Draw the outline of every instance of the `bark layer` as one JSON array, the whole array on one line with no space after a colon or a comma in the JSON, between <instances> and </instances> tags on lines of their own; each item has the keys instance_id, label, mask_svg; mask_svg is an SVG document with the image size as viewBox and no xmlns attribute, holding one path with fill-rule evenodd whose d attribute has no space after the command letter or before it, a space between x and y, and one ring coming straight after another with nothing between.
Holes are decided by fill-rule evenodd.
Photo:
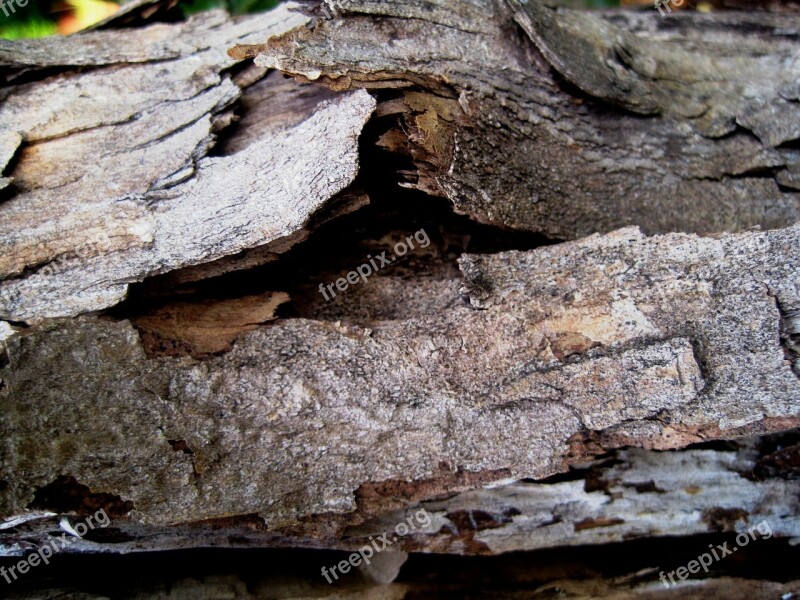
<instances>
[{"instance_id":1,"label":"bark layer","mask_svg":"<svg viewBox=\"0 0 800 600\"><path fill-rule=\"evenodd\" d=\"M544 477L589 454L588 439L599 437L604 448L627 444L671 449L697 441L786 428L798 424L797 356L779 337L788 312L799 307L800 226L780 231L708 238L676 234L648 239L633 229L533 251L461 258L470 303L433 316L363 326L288 318L240 336L230 353L206 360L146 357L132 324L92 318L53 324L7 341L9 363L2 372L4 450L0 477L10 482L2 497L2 513L13 516L30 504L36 489L67 473L93 489L107 490L134 503L141 520L161 524L258 512L271 527L295 524L312 515L350 514L358 508L354 491L374 481L446 479L461 471L484 473L483 478ZM193 453L190 457L171 451L168 440L184 440Z\"/></svg>"},{"instance_id":2,"label":"bark layer","mask_svg":"<svg viewBox=\"0 0 800 600\"><path fill-rule=\"evenodd\" d=\"M449 198L458 211L482 221L507 227L531 229L564 239L636 224L649 233L680 230L702 232L788 225L798 219L797 154L791 144L800 134L796 82L800 70L797 15L682 14L659 20L651 14L555 12L534 2L402 2L332 1L342 17L292 31L261 45L240 47L230 53L235 56L255 56L256 63L325 83L337 89L420 89L452 101L407 102L408 151L419 167L406 184Z\"/></svg>"},{"instance_id":3,"label":"bark layer","mask_svg":"<svg viewBox=\"0 0 800 600\"><path fill-rule=\"evenodd\" d=\"M798 17L768 15L680 15L665 21L633 15L562 12L523 2L365 2L346 0L298 14L289 8L234 21L220 13L132 30L98 31L40 42L0 45L0 65L8 82L0 112L0 216L0 341L0 505L2 554L18 555L48 539L59 516L104 508L116 519L111 538L73 544L73 552L120 552L208 545L355 548L423 506L435 517L429 528L403 540L403 550L485 554L741 529L768 518L777 537L798 537L796 446L765 452L749 441L735 452L706 447L673 454L655 452L712 440L783 431L800 425L800 229L797 225ZM413 200L431 235L431 245L325 304L315 289L359 266L347 255L319 281L303 263L314 300L285 294L286 276L260 281L265 263L292 270L299 248L341 237L361 236L369 252L392 247L401 226L371 237L357 215ZM464 254L487 230L509 242ZM543 238L512 236L511 229L575 241L533 249ZM721 234L754 226L785 227L776 231ZM435 197L446 199L464 219L443 212ZM726 592L740 582L710 582ZM584 464L612 452L612 462ZM133 7L118 22L138 19Z\"/></svg>"},{"instance_id":4,"label":"bark layer","mask_svg":"<svg viewBox=\"0 0 800 600\"><path fill-rule=\"evenodd\" d=\"M234 119L230 109L247 87L263 77L264 70L247 71L231 78L234 61L224 56L224 49L238 40L268 36L308 20L284 8L233 24L221 13L200 16L182 25L151 25L143 31L91 32L81 36L30 42L6 59L13 66L31 63L46 67L90 64L94 70L69 72L7 89L0 116L4 166L15 155L12 196L0 205L0 235L4 248L0 262L0 316L15 321L71 316L110 307L125 299L129 284L159 273L210 262L258 247L263 256L302 239L304 226L314 212L354 181L358 163L357 137L376 104L364 90L328 99L318 95L311 117L292 120L291 108L302 114L310 102L298 86L278 100L289 108L287 120L258 123L256 139L241 140L223 156L207 156L216 141L216 133Z\"/></svg>"}]
</instances>

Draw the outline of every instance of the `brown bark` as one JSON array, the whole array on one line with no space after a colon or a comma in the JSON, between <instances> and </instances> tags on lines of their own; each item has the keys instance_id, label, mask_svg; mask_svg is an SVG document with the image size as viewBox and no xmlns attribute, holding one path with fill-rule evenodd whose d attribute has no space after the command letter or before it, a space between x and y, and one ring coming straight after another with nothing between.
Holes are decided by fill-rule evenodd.
<instances>
[{"instance_id":1,"label":"brown bark","mask_svg":"<svg viewBox=\"0 0 800 600\"><path fill-rule=\"evenodd\" d=\"M480 555L734 532L768 519L778 543L799 537L796 439L774 437L800 425L800 236L797 176L799 17L766 13L646 14L558 11L527 1L370 2L339 0L237 19L216 12L167 24L172 2L137 2L96 30L65 38L0 44L0 64L7 81L0 110L0 246L0 508L2 553L14 556L46 541L62 514L80 516L103 507L114 519L114 540L76 540L71 552L121 552L216 545L352 550L424 507L434 519L398 544L400 551ZM653 582L626 570L588 587L571 571L558 585L577 594L655 594ZM792 584L722 579L701 583L710 594L790 592ZM388 266L343 288L335 283L384 252ZM392 597L431 590L411 584L384 590ZM713 440L741 440L728 447L692 447Z\"/></svg>"}]
</instances>

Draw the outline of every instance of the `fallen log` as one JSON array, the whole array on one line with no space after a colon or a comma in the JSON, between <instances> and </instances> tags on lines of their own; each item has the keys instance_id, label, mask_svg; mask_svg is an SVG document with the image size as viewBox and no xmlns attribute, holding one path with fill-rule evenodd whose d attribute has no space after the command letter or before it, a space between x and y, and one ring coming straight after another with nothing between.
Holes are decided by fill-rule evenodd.
<instances>
[{"instance_id":1,"label":"fallen log","mask_svg":"<svg viewBox=\"0 0 800 600\"><path fill-rule=\"evenodd\" d=\"M19 557L47 542L64 517L83 517L103 508L114 523L107 536L76 540L67 552L93 554L215 546L353 550L425 509L431 522L397 543L401 552L496 554L699 534L737 534L766 521L779 543L798 538L796 441L786 432L800 426L800 228L798 222L798 15L765 13L657 14L559 11L529 2L338 2L289 4L264 15L232 19L219 11L172 23L171 2L136 2L96 30L64 38L0 44L0 68L6 81L0 113L0 342L0 554ZM659 584L627 572L593 587L571 580L558 584L577 593L648 593ZM748 585L721 576L698 585L719 594ZM791 589L764 576L763 595ZM721 449L711 442L748 438Z\"/></svg>"}]
</instances>

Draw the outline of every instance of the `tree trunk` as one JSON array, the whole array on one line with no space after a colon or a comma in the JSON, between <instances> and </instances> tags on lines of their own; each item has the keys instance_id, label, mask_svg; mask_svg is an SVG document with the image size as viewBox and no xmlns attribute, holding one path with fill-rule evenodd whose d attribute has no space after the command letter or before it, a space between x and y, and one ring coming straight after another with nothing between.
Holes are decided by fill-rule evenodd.
<instances>
[{"instance_id":1,"label":"tree trunk","mask_svg":"<svg viewBox=\"0 0 800 600\"><path fill-rule=\"evenodd\" d=\"M800 100L800 15L752 13L579 12L519 0L407 2L347 0L284 5L267 14L233 19L218 11L175 21L174 1L137 0L92 31L68 37L0 44L0 67L6 80L0 112L0 342L0 542L3 556L21 557L49 542L59 524L105 510L114 526L72 543L63 553L96 554L217 546L356 551L402 522L410 525L362 574L376 582L392 581L408 552L483 556L518 551L506 591L473 581L487 596L510 597L556 586L577 596L684 595L681 586L662 588L659 571L687 564L713 540L760 534L765 554L797 557L786 541L800 538L797 497L800 413ZM695 586L707 597L774 597L799 592L792 570L769 569L747 554L752 573L718 565ZM580 549L527 577L525 558L547 549L608 544L628 558L590 585L575 561ZM379 592L387 597L445 594L445 586L411 575ZM306 575L296 572L261 582L277 597L292 597ZM204 587L250 598L238 575ZM368 596L372 588L343 576L339 591ZM332 593L321 577L307 584L314 598ZM643 559L636 543L663 544ZM136 589L157 598L160 583ZM676 535L679 556L666 558Z\"/></svg>"}]
</instances>

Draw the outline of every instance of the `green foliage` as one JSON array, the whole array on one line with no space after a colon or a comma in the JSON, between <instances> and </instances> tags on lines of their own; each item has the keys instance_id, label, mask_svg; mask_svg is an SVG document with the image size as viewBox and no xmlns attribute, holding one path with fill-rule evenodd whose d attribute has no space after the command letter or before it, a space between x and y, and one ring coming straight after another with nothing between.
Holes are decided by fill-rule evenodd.
<instances>
[{"instance_id":1,"label":"green foliage","mask_svg":"<svg viewBox=\"0 0 800 600\"><path fill-rule=\"evenodd\" d=\"M59 16L55 9L63 4L59 1L31 0L25 8L19 8L7 16L0 10L0 38L13 39L42 37L56 34L56 21ZM224 9L233 14L243 14L268 10L279 4L279 0L181 0L181 6L186 15L212 9ZM124 0L116 0L119 4Z\"/></svg>"},{"instance_id":2,"label":"green foliage","mask_svg":"<svg viewBox=\"0 0 800 600\"><path fill-rule=\"evenodd\" d=\"M224 9L233 14L241 14L264 11L272 8L278 4L280 0L182 0L181 5L186 14L191 14L205 10L220 8Z\"/></svg>"},{"instance_id":3,"label":"green foliage","mask_svg":"<svg viewBox=\"0 0 800 600\"><path fill-rule=\"evenodd\" d=\"M30 2L23 9L16 5L13 14L10 10L7 17L4 12L0 12L0 38L13 39L42 37L55 34L56 30L55 19L51 19L46 10L42 10L41 5L47 2ZM12 4L10 0L6 0L7 5Z\"/></svg>"},{"instance_id":4,"label":"green foliage","mask_svg":"<svg viewBox=\"0 0 800 600\"><path fill-rule=\"evenodd\" d=\"M227 9L227 0L185 0L181 2L181 6L185 14L188 15L208 10L217 9Z\"/></svg>"},{"instance_id":5,"label":"green foliage","mask_svg":"<svg viewBox=\"0 0 800 600\"><path fill-rule=\"evenodd\" d=\"M55 19L51 19L46 10L42 10L41 5L47 2L30 2L23 9L15 5L15 11L6 16L4 12L0 12L0 38L13 39L42 37L55 34L56 30ZM12 4L10 0L6 0L7 5Z\"/></svg>"},{"instance_id":6,"label":"green foliage","mask_svg":"<svg viewBox=\"0 0 800 600\"><path fill-rule=\"evenodd\" d=\"M39 19L17 20L10 20L0 26L0 38L11 39L21 39L45 37L56 34L57 30L55 22L38 18Z\"/></svg>"}]
</instances>

